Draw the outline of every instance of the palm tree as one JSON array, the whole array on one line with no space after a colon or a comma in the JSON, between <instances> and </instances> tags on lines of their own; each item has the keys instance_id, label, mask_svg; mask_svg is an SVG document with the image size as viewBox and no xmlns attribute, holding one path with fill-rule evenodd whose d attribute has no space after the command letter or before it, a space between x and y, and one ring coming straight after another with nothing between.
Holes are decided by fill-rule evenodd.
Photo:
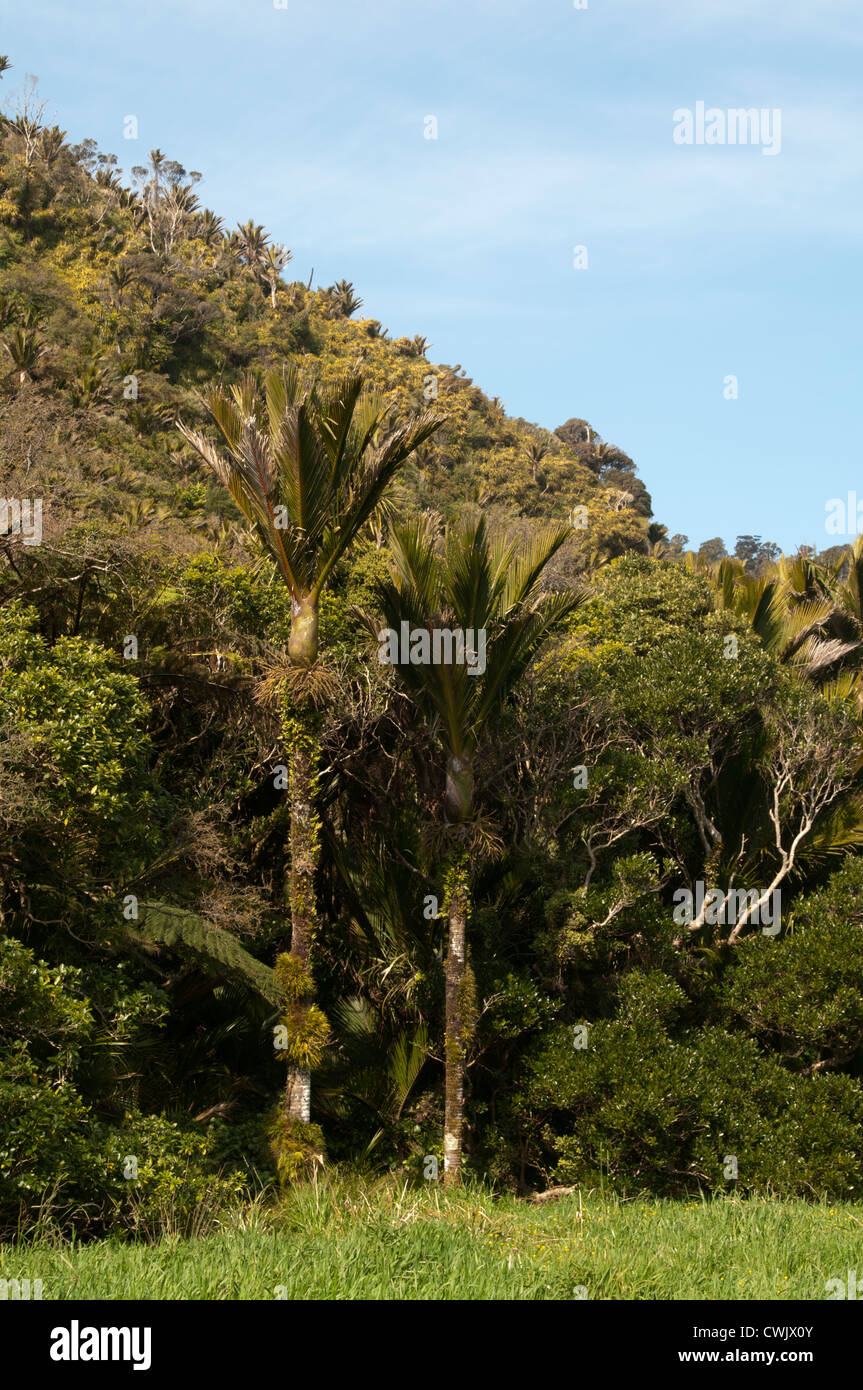
<instances>
[{"instance_id":1,"label":"palm tree","mask_svg":"<svg viewBox=\"0 0 863 1390\"><path fill-rule=\"evenodd\" d=\"M224 221L210 209L205 208L198 216L195 232L196 237L210 247L220 245L224 236Z\"/></svg>"},{"instance_id":2,"label":"palm tree","mask_svg":"<svg viewBox=\"0 0 863 1390\"><path fill-rule=\"evenodd\" d=\"M56 125L48 129L44 129L41 134L39 148L39 155L49 168L55 164L63 150L66 132L61 130Z\"/></svg>"},{"instance_id":3,"label":"palm tree","mask_svg":"<svg viewBox=\"0 0 863 1390\"><path fill-rule=\"evenodd\" d=\"M256 224L250 219L245 225L239 223L233 236L237 252L246 266L254 270L263 257L269 238L262 224Z\"/></svg>"},{"instance_id":4,"label":"palm tree","mask_svg":"<svg viewBox=\"0 0 863 1390\"><path fill-rule=\"evenodd\" d=\"M397 673L422 712L446 759L443 808L450 845L446 878L448 946L445 970L445 1088L444 1177L446 1185L460 1184L461 1170L465 1055L471 1032L472 976L466 958L466 933L470 896L468 865L470 844L482 844L482 830L474 818L474 760L478 747L539 647L556 624L577 606L581 597L571 592L540 594L542 570L571 533L568 527L555 527L540 534L522 557L516 558L514 545L490 541L481 515L450 526L441 550L431 520L423 517L393 528L394 579L378 584L375 597L392 632L425 630L433 653L433 633L454 629L476 644L473 667L456 659L396 665ZM444 640L438 638L437 655L444 656Z\"/></svg>"},{"instance_id":5,"label":"palm tree","mask_svg":"<svg viewBox=\"0 0 863 1390\"><path fill-rule=\"evenodd\" d=\"M337 312L344 317L349 317L362 306L363 300L355 295L353 283L342 279L329 288L327 292Z\"/></svg>"},{"instance_id":6,"label":"palm tree","mask_svg":"<svg viewBox=\"0 0 863 1390\"><path fill-rule=\"evenodd\" d=\"M121 186L119 174L115 171L110 169L99 169L95 176L95 184L101 188L112 191L117 191Z\"/></svg>"},{"instance_id":7,"label":"palm tree","mask_svg":"<svg viewBox=\"0 0 863 1390\"><path fill-rule=\"evenodd\" d=\"M857 640L863 646L863 536L858 535L836 563L822 571L824 586L829 593L835 605L833 623L839 636L849 641ZM855 666L861 665L859 646L856 655L850 663Z\"/></svg>"},{"instance_id":8,"label":"palm tree","mask_svg":"<svg viewBox=\"0 0 863 1390\"><path fill-rule=\"evenodd\" d=\"M281 272L292 259L292 252L279 243L267 246L259 261L261 277L269 290L271 306L275 310L276 302L276 290Z\"/></svg>"},{"instance_id":9,"label":"palm tree","mask_svg":"<svg viewBox=\"0 0 863 1390\"><path fill-rule=\"evenodd\" d=\"M13 329L9 337L4 342L4 346L12 361L13 367L19 374L19 382L23 384L46 349L41 344L37 332L31 327L18 327Z\"/></svg>"},{"instance_id":10,"label":"palm tree","mask_svg":"<svg viewBox=\"0 0 863 1390\"><path fill-rule=\"evenodd\" d=\"M104 361L97 357L84 364L69 384L70 397L74 406L82 409L92 407L104 398L107 388L107 373Z\"/></svg>"},{"instance_id":11,"label":"palm tree","mask_svg":"<svg viewBox=\"0 0 863 1390\"><path fill-rule=\"evenodd\" d=\"M122 307L125 290L136 283L138 277L136 272L129 263L122 259L116 262L109 271L108 277L113 299L118 307Z\"/></svg>"},{"instance_id":12,"label":"palm tree","mask_svg":"<svg viewBox=\"0 0 863 1390\"><path fill-rule=\"evenodd\" d=\"M282 680L285 734L289 738L288 781L291 817L289 895L291 918L291 956L281 958L281 977L289 1003L285 1135L291 1143L310 1120L310 1074L326 1033L324 1016L311 1005L312 985L308 962L315 925L314 878L318 860L318 832L313 807L318 751L314 702L326 688L325 674L316 666L319 652L319 601L330 574L373 511L400 465L443 421L439 414L426 410L394 425L381 395L366 389L361 375L350 374L326 391L304 382L295 367L266 373L262 400L255 379L249 374L228 393L216 388L204 400L228 450L224 454L204 436L180 424L181 432L221 481L269 551L291 596L290 668Z\"/></svg>"},{"instance_id":13,"label":"palm tree","mask_svg":"<svg viewBox=\"0 0 863 1390\"><path fill-rule=\"evenodd\" d=\"M537 476L538 468L540 464L549 452L549 445L547 441L540 439L531 442L527 448L527 458L530 463L533 483L537 484Z\"/></svg>"},{"instance_id":14,"label":"palm tree","mask_svg":"<svg viewBox=\"0 0 863 1390\"><path fill-rule=\"evenodd\" d=\"M728 556L712 566L693 556L688 562L694 569L707 569L713 580L716 606L744 618L768 650L799 673L820 684L834 676L840 667L859 666L863 642L863 626L860 622L858 584L863 585L863 557L856 545L831 572L806 556L784 558L760 576L747 573L741 560ZM847 580L840 578L847 567Z\"/></svg>"},{"instance_id":15,"label":"palm tree","mask_svg":"<svg viewBox=\"0 0 863 1390\"><path fill-rule=\"evenodd\" d=\"M117 311L114 320L114 347L117 354L122 355L121 336L121 324L119 311L123 309L125 291L138 281L137 273L124 258L116 261L109 271L108 276L108 293Z\"/></svg>"}]
</instances>

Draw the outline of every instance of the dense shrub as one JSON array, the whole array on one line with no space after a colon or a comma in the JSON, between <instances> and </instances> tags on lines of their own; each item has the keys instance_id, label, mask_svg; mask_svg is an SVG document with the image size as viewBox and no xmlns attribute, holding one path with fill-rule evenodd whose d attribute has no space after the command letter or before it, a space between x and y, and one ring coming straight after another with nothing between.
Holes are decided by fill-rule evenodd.
<instances>
[{"instance_id":1,"label":"dense shrub","mask_svg":"<svg viewBox=\"0 0 863 1390\"><path fill-rule=\"evenodd\" d=\"M586 1047L576 1047L573 1028L558 1028L530 1054L514 1109L533 1146L533 1160L557 1181L671 1195L698 1190L774 1190L787 1194L855 1195L863 1185L863 1088L847 1076L793 1076L773 1058L761 1054L755 1040L714 1027L685 1030L677 1027L677 1016L686 999L665 976L632 974L622 985L619 1017L589 1025Z\"/></svg>"}]
</instances>

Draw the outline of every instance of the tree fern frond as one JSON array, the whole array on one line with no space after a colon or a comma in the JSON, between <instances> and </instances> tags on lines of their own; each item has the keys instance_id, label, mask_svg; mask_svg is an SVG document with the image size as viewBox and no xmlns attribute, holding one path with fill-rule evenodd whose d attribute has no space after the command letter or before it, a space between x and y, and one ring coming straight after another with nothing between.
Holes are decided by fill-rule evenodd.
<instances>
[{"instance_id":1,"label":"tree fern frond","mask_svg":"<svg viewBox=\"0 0 863 1390\"><path fill-rule=\"evenodd\" d=\"M229 978L246 986L274 1005L281 1004L281 996L277 987L273 970L250 955L232 935L191 912L163 903L140 903L137 929L128 928L130 936L140 944L161 945L191 959L208 973Z\"/></svg>"}]
</instances>

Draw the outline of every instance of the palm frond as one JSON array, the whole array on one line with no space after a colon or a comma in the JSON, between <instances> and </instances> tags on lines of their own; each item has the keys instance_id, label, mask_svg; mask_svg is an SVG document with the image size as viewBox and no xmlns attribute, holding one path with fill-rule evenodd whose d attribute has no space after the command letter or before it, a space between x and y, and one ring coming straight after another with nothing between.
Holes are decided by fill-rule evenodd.
<instances>
[{"instance_id":1,"label":"palm frond","mask_svg":"<svg viewBox=\"0 0 863 1390\"><path fill-rule=\"evenodd\" d=\"M572 534L569 525L548 527L535 536L524 555L515 558L508 570L504 599L504 611L507 612L523 604L531 602L536 595L543 571L551 559Z\"/></svg>"},{"instance_id":2,"label":"palm frond","mask_svg":"<svg viewBox=\"0 0 863 1390\"><path fill-rule=\"evenodd\" d=\"M226 455L202 434L180 422L180 432L227 489L247 521L255 526L295 599L308 597L316 603L331 571L376 508L400 464L439 427L446 417L433 409L420 412L387 430L388 412L379 394L366 390L362 376L347 374L336 386L322 392L293 366L267 372L262 389L255 375L249 372L228 392L214 387L203 400L227 448Z\"/></svg>"}]
</instances>

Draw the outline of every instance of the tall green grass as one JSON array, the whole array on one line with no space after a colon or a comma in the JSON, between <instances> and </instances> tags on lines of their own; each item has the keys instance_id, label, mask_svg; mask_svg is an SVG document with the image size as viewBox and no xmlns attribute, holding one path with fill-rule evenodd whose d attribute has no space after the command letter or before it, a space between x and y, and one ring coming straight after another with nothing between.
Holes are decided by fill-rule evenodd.
<instances>
[{"instance_id":1,"label":"tall green grass","mask_svg":"<svg viewBox=\"0 0 863 1390\"><path fill-rule=\"evenodd\" d=\"M639 1300L825 1299L825 1282L857 1268L863 1284L863 1205L723 1198L683 1202L639 1200L626 1203L593 1193L536 1206L476 1189L451 1195L381 1183L369 1186L337 1180L298 1188L273 1208L260 1203L209 1219L209 1228L190 1238L170 1232L151 1244L116 1240L69 1244L45 1231L16 1244L0 1246L0 1277L42 1279L44 1299L366 1299Z\"/></svg>"}]
</instances>

